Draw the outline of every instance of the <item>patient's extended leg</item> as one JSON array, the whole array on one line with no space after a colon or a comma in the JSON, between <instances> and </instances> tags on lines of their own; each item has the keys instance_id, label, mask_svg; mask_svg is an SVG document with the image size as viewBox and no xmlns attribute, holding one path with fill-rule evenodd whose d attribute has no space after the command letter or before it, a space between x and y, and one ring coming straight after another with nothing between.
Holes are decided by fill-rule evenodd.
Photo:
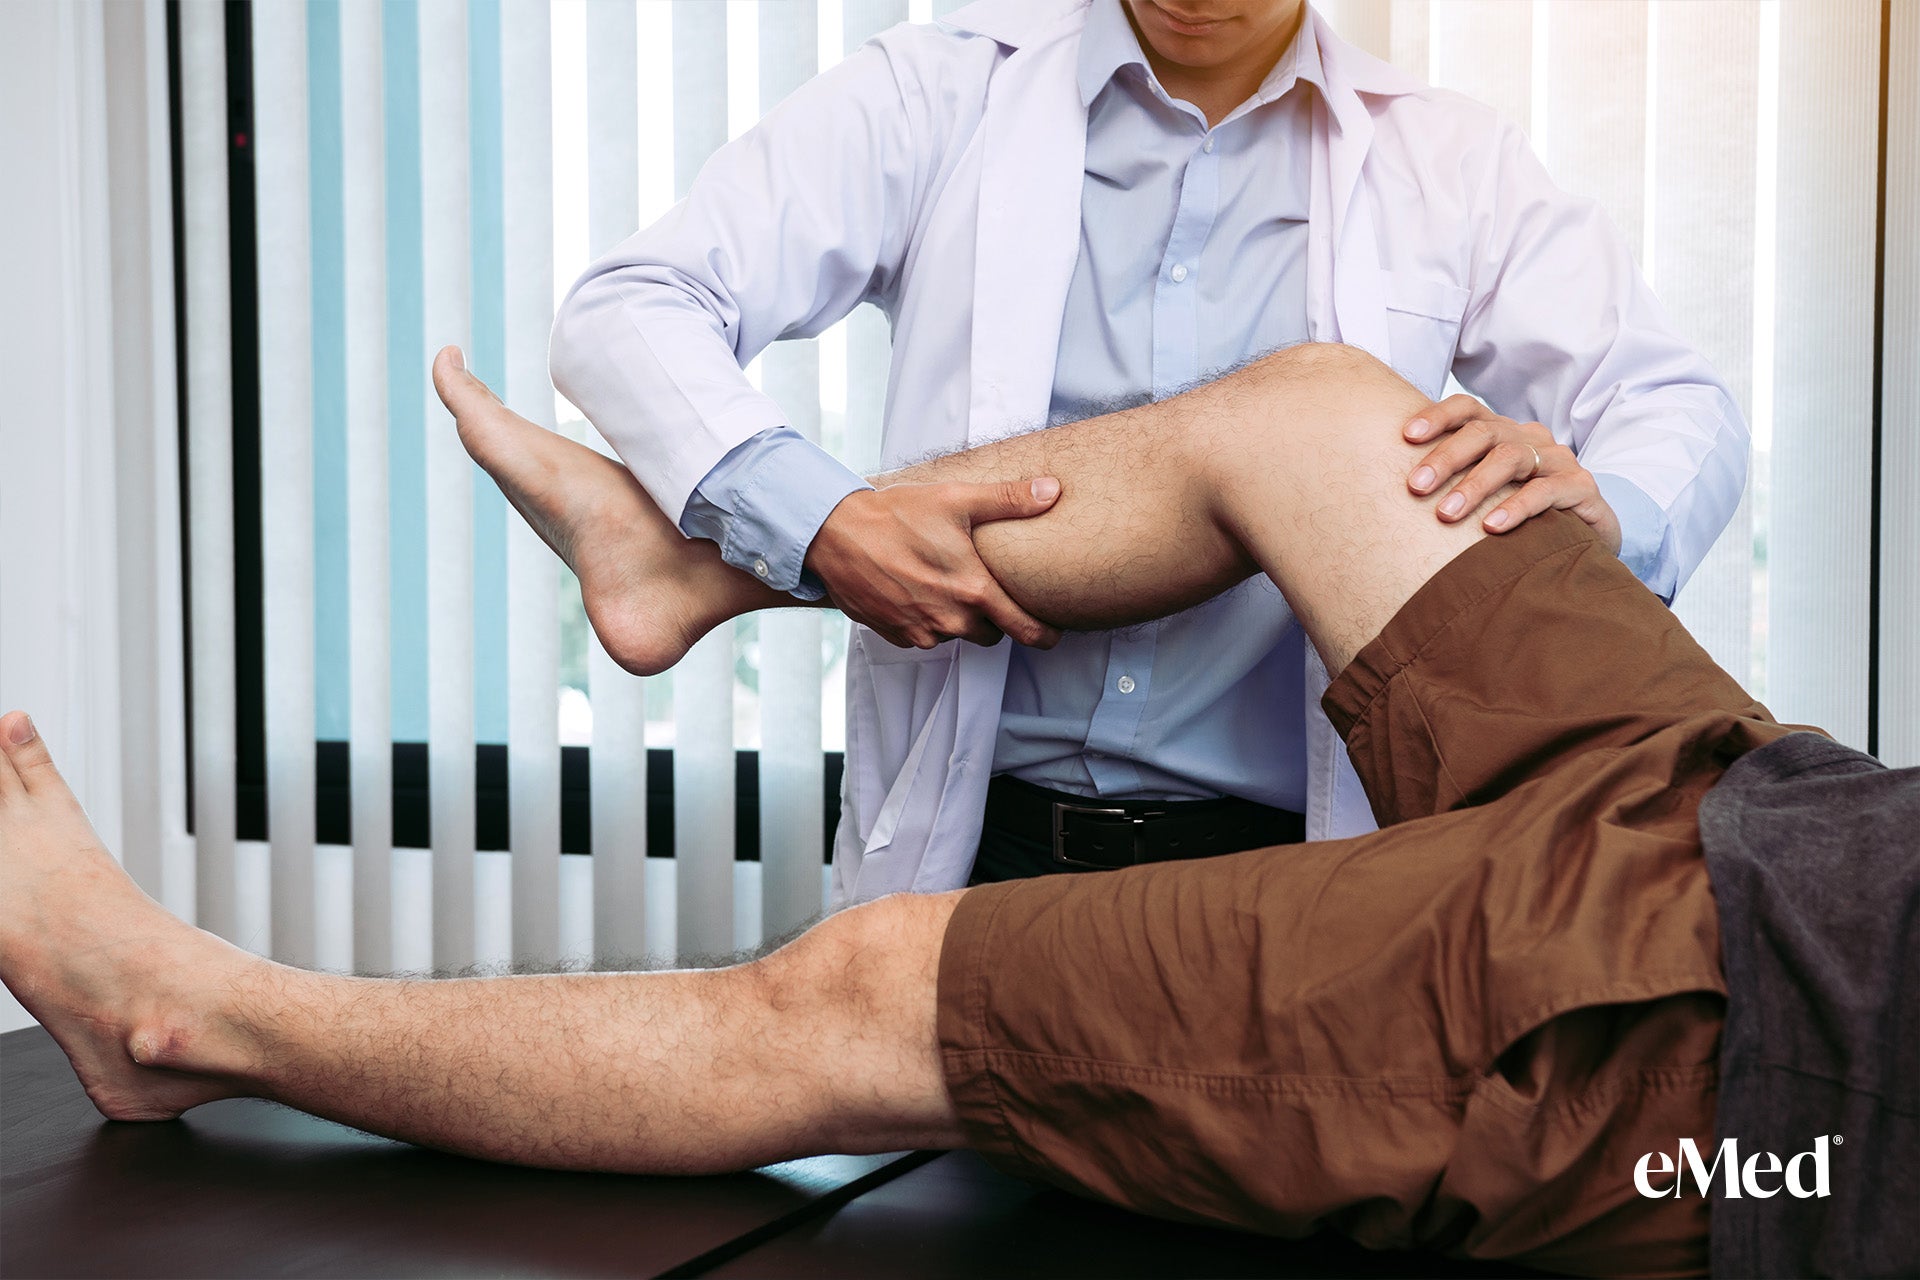
<instances>
[{"instance_id":1,"label":"patient's extended leg","mask_svg":"<svg viewBox=\"0 0 1920 1280\"><path fill-rule=\"evenodd\" d=\"M0 978L62 1045L94 1104L111 1119L159 1120L223 1096L262 1096L375 1132L474 1156L559 1168L668 1172L731 1171L805 1153L878 1151L957 1144L933 1035L939 938L957 894L897 898L842 912L767 958L733 968L690 972L533 976L434 981L342 978L267 962L178 920L143 894L104 850L26 715L0 717Z\"/></svg>"},{"instance_id":2,"label":"patient's extended leg","mask_svg":"<svg viewBox=\"0 0 1920 1280\"><path fill-rule=\"evenodd\" d=\"M985 563L1019 604L1053 625L1084 629L1119 626L1170 614L1207 598L1264 569L1285 594L1331 670L1338 671L1432 572L1483 535L1472 519L1442 526L1403 481L1417 451L1401 439L1393 416L1418 411L1422 395L1375 359L1349 347L1312 345L1285 350L1170 400L998 442L877 477L876 483L1024 484L1030 476L1051 475L1062 481L1062 496L1045 515L979 526L974 535ZM701 633L739 613L797 603L724 564L713 544L683 538L621 465L514 416L442 351L434 377L471 453L580 577L590 617L611 653L631 669L649 672L669 666Z\"/></svg>"}]
</instances>

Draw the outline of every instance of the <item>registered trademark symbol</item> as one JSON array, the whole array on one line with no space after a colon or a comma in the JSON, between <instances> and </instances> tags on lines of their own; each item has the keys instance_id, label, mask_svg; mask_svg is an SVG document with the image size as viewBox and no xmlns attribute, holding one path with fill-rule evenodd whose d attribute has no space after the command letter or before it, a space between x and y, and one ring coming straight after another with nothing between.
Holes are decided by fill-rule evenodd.
<instances>
[{"instance_id":1,"label":"registered trademark symbol","mask_svg":"<svg viewBox=\"0 0 1920 1280\"><path fill-rule=\"evenodd\" d=\"M1844 1140L1843 1135L1833 1135L1832 1140L1833 1144L1837 1146L1843 1144Z\"/></svg>"}]
</instances>

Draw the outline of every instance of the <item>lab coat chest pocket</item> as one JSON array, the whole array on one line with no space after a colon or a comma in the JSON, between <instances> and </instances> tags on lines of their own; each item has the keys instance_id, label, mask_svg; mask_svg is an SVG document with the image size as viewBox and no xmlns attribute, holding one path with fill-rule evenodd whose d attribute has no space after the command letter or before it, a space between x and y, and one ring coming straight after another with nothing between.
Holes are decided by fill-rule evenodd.
<instances>
[{"instance_id":1,"label":"lab coat chest pocket","mask_svg":"<svg viewBox=\"0 0 1920 1280\"><path fill-rule=\"evenodd\" d=\"M860 660L849 672L850 688L848 727L848 779L858 833L868 853L889 843L918 770L929 753L926 738L937 730L942 702L952 695L955 641L927 650L896 648L863 628L855 630L853 645ZM932 753L943 762L949 753L941 750Z\"/></svg>"},{"instance_id":2,"label":"lab coat chest pocket","mask_svg":"<svg viewBox=\"0 0 1920 1280\"><path fill-rule=\"evenodd\" d=\"M1430 398L1439 399L1453 362L1464 311L1471 295L1468 289L1446 280L1404 272L1383 272L1384 297L1392 366Z\"/></svg>"}]
</instances>

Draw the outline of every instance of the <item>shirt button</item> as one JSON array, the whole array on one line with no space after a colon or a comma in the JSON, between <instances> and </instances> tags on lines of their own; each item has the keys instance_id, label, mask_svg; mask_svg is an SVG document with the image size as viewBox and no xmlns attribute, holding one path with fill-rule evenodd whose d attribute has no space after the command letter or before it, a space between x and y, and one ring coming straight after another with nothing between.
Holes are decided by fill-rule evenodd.
<instances>
[{"instance_id":1,"label":"shirt button","mask_svg":"<svg viewBox=\"0 0 1920 1280\"><path fill-rule=\"evenodd\" d=\"M1210 135L1203 141L1203 152L1210 154L1215 150L1215 139Z\"/></svg>"},{"instance_id":2,"label":"shirt button","mask_svg":"<svg viewBox=\"0 0 1920 1280\"><path fill-rule=\"evenodd\" d=\"M762 578L767 578L770 572L770 568L767 562L764 558L754 560L753 567L755 574Z\"/></svg>"},{"instance_id":3,"label":"shirt button","mask_svg":"<svg viewBox=\"0 0 1920 1280\"><path fill-rule=\"evenodd\" d=\"M1183 282L1187 277L1189 273L1187 267L1183 264L1178 264L1173 267L1170 273L1171 279L1176 283Z\"/></svg>"},{"instance_id":4,"label":"shirt button","mask_svg":"<svg viewBox=\"0 0 1920 1280\"><path fill-rule=\"evenodd\" d=\"M1118 691L1122 694L1131 694L1137 687L1135 680L1129 675L1122 675L1117 682Z\"/></svg>"}]
</instances>

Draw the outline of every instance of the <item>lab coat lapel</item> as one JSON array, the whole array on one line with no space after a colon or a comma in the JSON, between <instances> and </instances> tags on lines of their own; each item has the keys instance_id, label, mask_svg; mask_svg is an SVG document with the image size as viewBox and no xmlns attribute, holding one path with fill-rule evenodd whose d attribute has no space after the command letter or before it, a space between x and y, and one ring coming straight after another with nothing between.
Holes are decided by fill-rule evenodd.
<instances>
[{"instance_id":1,"label":"lab coat lapel","mask_svg":"<svg viewBox=\"0 0 1920 1280\"><path fill-rule=\"evenodd\" d=\"M992 83L983 123L971 343L971 389L966 439L973 444L1044 422L1048 411L1066 297L1078 251L1086 117L1075 74L1078 41L1053 37L1015 50ZM1008 661L1005 643L989 648L955 645L950 717L936 717L919 748L941 752L944 769L922 772L923 784L905 783L895 841L910 828L926 847L909 887L923 892L965 882L978 837ZM1068 15L1077 30L1079 14Z\"/></svg>"},{"instance_id":2,"label":"lab coat lapel","mask_svg":"<svg viewBox=\"0 0 1920 1280\"><path fill-rule=\"evenodd\" d=\"M1049 407L1061 322L1078 248L1086 116L1075 74L1082 9L1069 4L1036 35L1014 32L1023 40L992 79L978 141L980 160L970 345L971 375L966 437L969 445L1044 421ZM1008 660L1007 644L986 648L951 643L949 680L919 728L907 765L893 782L864 850L853 894L861 899L897 889L936 890L964 884L977 845ZM954 15L976 30L1026 17L1013 7L983 6Z\"/></svg>"},{"instance_id":3,"label":"lab coat lapel","mask_svg":"<svg viewBox=\"0 0 1920 1280\"><path fill-rule=\"evenodd\" d=\"M969 445L1043 422L1049 406L1064 303L1077 257L1085 150L1086 113L1074 73L1078 41L1055 39L1016 50L992 83L983 123L971 345L972 389L967 436Z\"/></svg>"},{"instance_id":4,"label":"lab coat lapel","mask_svg":"<svg viewBox=\"0 0 1920 1280\"><path fill-rule=\"evenodd\" d=\"M1308 273L1310 335L1314 341L1337 341L1362 348L1391 365L1384 287L1370 202L1358 186L1374 130L1372 117L1355 90L1349 73L1354 51L1335 36L1318 13L1309 8L1328 89L1315 100ZM1331 680L1311 645L1306 656L1307 711L1305 729L1308 763L1307 838L1322 839L1357 834L1374 828L1370 808L1340 739L1318 705Z\"/></svg>"},{"instance_id":5,"label":"lab coat lapel","mask_svg":"<svg viewBox=\"0 0 1920 1280\"><path fill-rule=\"evenodd\" d=\"M1327 91L1316 99L1311 218L1321 225L1314 227L1309 246L1320 261L1309 261L1309 283L1327 291L1313 309L1324 315L1330 300L1333 324L1316 337L1359 347L1391 364L1383 287L1370 202L1359 191L1360 176L1374 133L1373 119L1347 75L1348 47L1341 43L1317 12L1307 10L1320 48Z\"/></svg>"}]
</instances>

